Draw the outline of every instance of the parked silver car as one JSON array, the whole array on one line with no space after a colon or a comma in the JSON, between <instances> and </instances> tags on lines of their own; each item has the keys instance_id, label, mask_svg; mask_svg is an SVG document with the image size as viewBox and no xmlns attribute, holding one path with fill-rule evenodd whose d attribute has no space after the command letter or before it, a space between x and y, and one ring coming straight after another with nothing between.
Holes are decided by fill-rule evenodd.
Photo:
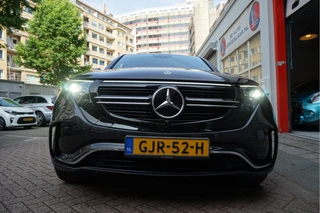
<instances>
[{"instance_id":1,"label":"parked silver car","mask_svg":"<svg viewBox=\"0 0 320 213\"><path fill-rule=\"evenodd\" d=\"M52 112L55 100L56 100L56 96L48 95L28 95L26 96L20 96L13 99L15 101L23 106L31 108L35 112L37 121L37 126L44 126L46 123L51 121Z\"/></svg>"}]
</instances>

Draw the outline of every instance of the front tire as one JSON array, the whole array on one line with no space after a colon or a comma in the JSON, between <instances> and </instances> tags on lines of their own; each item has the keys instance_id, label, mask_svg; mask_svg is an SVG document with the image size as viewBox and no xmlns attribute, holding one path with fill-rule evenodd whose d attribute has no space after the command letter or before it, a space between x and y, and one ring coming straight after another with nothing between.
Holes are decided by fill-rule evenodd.
<instances>
[{"instance_id":1,"label":"front tire","mask_svg":"<svg viewBox=\"0 0 320 213\"><path fill-rule=\"evenodd\" d=\"M43 126L47 123L46 122L45 118L42 112L37 112L35 113L36 115L37 126Z\"/></svg>"},{"instance_id":2,"label":"front tire","mask_svg":"<svg viewBox=\"0 0 320 213\"><path fill-rule=\"evenodd\" d=\"M55 171L58 177L63 181L70 184L79 183L85 183L89 181L91 177L91 173L87 172L69 172L65 171L55 168Z\"/></svg>"},{"instance_id":3,"label":"front tire","mask_svg":"<svg viewBox=\"0 0 320 213\"><path fill-rule=\"evenodd\" d=\"M0 131L3 130L7 129L6 128L6 124L5 121L1 116L0 118Z\"/></svg>"}]
</instances>

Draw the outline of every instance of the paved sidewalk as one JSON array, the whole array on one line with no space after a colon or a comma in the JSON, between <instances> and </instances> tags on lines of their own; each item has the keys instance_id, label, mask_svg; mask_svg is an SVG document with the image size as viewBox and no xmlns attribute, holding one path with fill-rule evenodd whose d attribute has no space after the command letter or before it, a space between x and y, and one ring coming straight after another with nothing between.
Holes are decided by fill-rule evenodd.
<instances>
[{"instance_id":1,"label":"paved sidewalk","mask_svg":"<svg viewBox=\"0 0 320 213\"><path fill-rule=\"evenodd\" d=\"M169 179L123 176L110 177L106 175L97 175L91 184L67 184L59 180L56 175L49 157L49 152L47 138L22 139L18 137L15 141L10 137L11 142L5 143L0 147L0 212L69 212L128 212L161 213L165 212L172 213L176 212L193 213L215 213L219 212L226 213L233 213L242 212L263 213L319 212L319 196L275 171L271 173L265 181L258 187L249 187L236 184L228 179L214 178L203 180L189 178L181 179ZM318 162L319 148L314 141L296 138L289 135L280 135L280 157L284 157L284 152L303 157L304 161Z\"/></svg>"},{"instance_id":2,"label":"paved sidewalk","mask_svg":"<svg viewBox=\"0 0 320 213\"><path fill-rule=\"evenodd\" d=\"M309 139L295 136L295 135L287 133L283 134L279 134L279 150L283 151L289 154L298 156L311 161L319 164L319 141L316 141L312 139Z\"/></svg>"}]
</instances>

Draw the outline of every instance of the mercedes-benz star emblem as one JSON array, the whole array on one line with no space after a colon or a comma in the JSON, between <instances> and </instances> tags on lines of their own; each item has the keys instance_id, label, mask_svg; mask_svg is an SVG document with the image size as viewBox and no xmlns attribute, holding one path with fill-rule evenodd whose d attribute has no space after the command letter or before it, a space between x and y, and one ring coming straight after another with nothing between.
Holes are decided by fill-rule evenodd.
<instances>
[{"instance_id":1,"label":"mercedes-benz star emblem","mask_svg":"<svg viewBox=\"0 0 320 213\"><path fill-rule=\"evenodd\" d=\"M164 71L165 76L166 75L170 75L171 73L171 71Z\"/></svg>"},{"instance_id":2,"label":"mercedes-benz star emblem","mask_svg":"<svg viewBox=\"0 0 320 213\"><path fill-rule=\"evenodd\" d=\"M160 87L153 95L152 100L152 106L155 113L159 116L166 119L171 119L177 117L183 111L185 104L184 98L180 91L175 87L171 86Z\"/></svg>"}]
</instances>

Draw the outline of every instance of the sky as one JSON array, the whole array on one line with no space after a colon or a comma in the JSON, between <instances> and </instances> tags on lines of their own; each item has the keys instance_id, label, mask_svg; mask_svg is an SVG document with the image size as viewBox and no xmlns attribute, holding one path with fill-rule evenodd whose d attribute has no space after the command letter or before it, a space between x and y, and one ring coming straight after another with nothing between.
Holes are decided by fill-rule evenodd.
<instances>
[{"instance_id":1,"label":"sky","mask_svg":"<svg viewBox=\"0 0 320 213\"><path fill-rule=\"evenodd\" d=\"M167 6L185 2L185 0L106 0L107 10L107 14L111 13L115 16L117 16L130 12L147 8L154 7ZM98 10L103 11L103 4L104 0L80 0ZM214 3L220 2L220 0L214 0Z\"/></svg>"}]
</instances>

